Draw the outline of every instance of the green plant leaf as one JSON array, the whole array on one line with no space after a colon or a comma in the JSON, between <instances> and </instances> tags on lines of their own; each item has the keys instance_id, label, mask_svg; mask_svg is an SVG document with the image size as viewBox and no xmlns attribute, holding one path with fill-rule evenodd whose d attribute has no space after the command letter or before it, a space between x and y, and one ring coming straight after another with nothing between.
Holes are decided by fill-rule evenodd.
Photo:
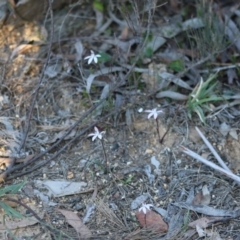
<instances>
[{"instance_id":1,"label":"green plant leaf","mask_svg":"<svg viewBox=\"0 0 240 240\"><path fill-rule=\"evenodd\" d=\"M25 185L26 181L24 181L18 184L8 186L0 189L0 197L6 194L14 194L18 191Z\"/></svg>"},{"instance_id":2,"label":"green plant leaf","mask_svg":"<svg viewBox=\"0 0 240 240\"><path fill-rule=\"evenodd\" d=\"M175 60L171 62L168 64L168 68L172 69L173 71L180 72L184 70L184 64L182 60L180 59L176 59L178 60Z\"/></svg>"},{"instance_id":3,"label":"green plant leaf","mask_svg":"<svg viewBox=\"0 0 240 240\"><path fill-rule=\"evenodd\" d=\"M149 47L145 49L145 55L144 53L145 57L150 58L153 56L153 49L150 47Z\"/></svg>"},{"instance_id":4,"label":"green plant leaf","mask_svg":"<svg viewBox=\"0 0 240 240\"><path fill-rule=\"evenodd\" d=\"M187 210L186 214L184 216L184 223L182 229L184 233L188 228L188 225L190 221L190 210Z\"/></svg>"},{"instance_id":5,"label":"green plant leaf","mask_svg":"<svg viewBox=\"0 0 240 240\"><path fill-rule=\"evenodd\" d=\"M98 58L99 62L102 63L108 62L112 60L112 57L108 54L104 52L102 52L100 53L101 57Z\"/></svg>"},{"instance_id":6,"label":"green plant leaf","mask_svg":"<svg viewBox=\"0 0 240 240\"><path fill-rule=\"evenodd\" d=\"M217 101L221 101L225 99L223 97L219 97L215 96L217 97L212 97L206 98L202 100L201 99L198 103L198 105L201 105L203 103Z\"/></svg>"},{"instance_id":7,"label":"green plant leaf","mask_svg":"<svg viewBox=\"0 0 240 240\"><path fill-rule=\"evenodd\" d=\"M200 106L196 106L194 110L194 113L195 111L198 115L201 121L205 124L205 118L204 113L201 107Z\"/></svg>"},{"instance_id":8,"label":"green plant leaf","mask_svg":"<svg viewBox=\"0 0 240 240\"><path fill-rule=\"evenodd\" d=\"M102 2L101 1L97 1L97 0L93 2L93 5L94 9L99 10L97 11L103 12L104 11L104 7Z\"/></svg>"},{"instance_id":9,"label":"green plant leaf","mask_svg":"<svg viewBox=\"0 0 240 240\"><path fill-rule=\"evenodd\" d=\"M193 112L197 113L200 119L204 124L205 122L205 117L203 109L205 109L205 111L211 111L211 109L209 105L208 104L212 102L223 101L227 99L225 98L217 95L215 89L218 83L219 82L215 81L217 76L217 72L216 74L210 75L206 81L204 83L202 79L200 81L189 96L187 104L188 106L188 116L191 120L192 115L192 111Z\"/></svg>"},{"instance_id":10,"label":"green plant leaf","mask_svg":"<svg viewBox=\"0 0 240 240\"><path fill-rule=\"evenodd\" d=\"M0 200L0 205L4 210L6 214L12 217L19 218L23 218L24 216L14 209L8 205L1 201Z\"/></svg>"}]
</instances>

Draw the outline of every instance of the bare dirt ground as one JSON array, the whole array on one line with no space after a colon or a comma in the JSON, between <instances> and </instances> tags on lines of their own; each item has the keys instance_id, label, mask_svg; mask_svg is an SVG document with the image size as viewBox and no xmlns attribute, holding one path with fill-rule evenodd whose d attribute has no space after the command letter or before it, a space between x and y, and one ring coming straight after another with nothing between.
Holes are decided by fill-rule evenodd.
<instances>
[{"instance_id":1,"label":"bare dirt ground","mask_svg":"<svg viewBox=\"0 0 240 240\"><path fill-rule=\"evenodd\" d=\"M239 208L240 203L239 182L233 180L227 175L196 160L183 152L185 146L209 161L219 165L216 158L196 131L196 125L215 149L232 173L238 175L240 170L239 109L239 89L238 42L234 41L219 53L204 61L196 42L191 44L184 28L186 21L196 17L196 2L160 1L149 1L149 5L136 1L56 1L48 8L31 1L20 1L13 6L9 16L3 15L0 36L1 51L0 60L1 77L0 100L1 121L0 139L2 188L26 181L18 194L2 194L0 205L4 209L5 203L22 214L22 218L17 219L14 215L6 217L6 210L1 211L1 239L214 239L240 239ZM206 124L202 122L196 112L189 118L188 100L194 89L199 89L200 75L206 81L208 72L222 66L226 69L219 69L217 91L220 96L230 91L233 97L220 102L210 102L209 109L205 110ZM221 17L229 16L238 29L238 5L225 1L215 2L211 6L217 7ZM85 59L92 51L101 55L99 62L91 64ZM105 132L102 139L93 140L88 135L94 132L94 127ZM156 119L148 117L147 110L156 108L162 111ZM171 63L179 59L185 63L184 68L177 71L178 64L171 67ZM6 11L6 1L0 1L2 12ZM163 74L172 74L167 85ZM145 48L146 44L152 44L153 38L156 45Z\"/></svg>"}]
</instances>

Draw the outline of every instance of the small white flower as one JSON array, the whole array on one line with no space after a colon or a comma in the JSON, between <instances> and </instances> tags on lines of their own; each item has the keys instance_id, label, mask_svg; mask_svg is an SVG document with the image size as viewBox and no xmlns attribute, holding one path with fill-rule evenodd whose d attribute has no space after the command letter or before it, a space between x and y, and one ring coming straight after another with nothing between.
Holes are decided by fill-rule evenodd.
<instances>
[{"instance_id":1,"label":"small white flower","mask_svg":"<svg viewBox=\"0 0 240 240\"><path fill-rule=\"evenodd\" d=\"M143 108L139 108L138 111L139 113L143 112Z\"/></svg>"},{"instance_id":2,"label":"small white flower","mask_svg":"<svg viewBox=\"0 0 240 240\"><path fill-rule=\"evenodd\" d=\"M142 205L139 209L139 212L143 211L144 214L146 214L149 209L150 212L151 209L149 208L154 206L152 204L148 204L142 203Z\"/></svg>"},{"instance_id":3,"label":"small white flower","mask_svg":"<svg viewBox=\"0 0 240 240\"><path fill-rule=\"evenodd\" d=\"M94 129L94 133L89 134L88 137L92 137L92 141L93 141L97 138L99 138L101 140L102 139L104 134L105 134L105 131L99 132L98 128L95 126Z\"/></svg>"},{"instance_id":4,"label":"small white flower","mask_svg":"<svg viewBox=\"0 0 240 240\"><path fill-rule=\"evenodd\" d=\"M163 111L161 110L157 110L157 108L155 108L151 110L145 110L145 112L150 113L148 115L148 119L152 117L152 115L154 119L158 119L157 118L159 114L159 113L163 113Z\"/></svg>"},{"instance_id":5,"label":"small white flower","mask_svg":"<svg viewBox=\"0 0 240 240\"><path fill-rule=\"evenodd\" d=\"M98 62L98 58L102 57L101 56L100 54L95 54L94 51L91 50L91 55L84 58L86 61L88 58L88 64L91 64L93 60L96 64Z\"/></svg>"}]
</instances>

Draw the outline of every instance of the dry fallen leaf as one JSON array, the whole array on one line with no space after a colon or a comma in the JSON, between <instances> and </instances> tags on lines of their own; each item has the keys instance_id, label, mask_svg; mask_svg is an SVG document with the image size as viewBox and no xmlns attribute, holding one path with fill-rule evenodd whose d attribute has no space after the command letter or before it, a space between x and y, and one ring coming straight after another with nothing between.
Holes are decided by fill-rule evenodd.
<instances>
[{"instance_id":1,"label":"dry fallen leaf","mask_svg":"<svg viewBox=\"0 0 240 240\"><path fill-rule=\"evenodd\" d=\"M221 220L223 218L221 217L203 217L201 218L189 223L188 226L194 228L196 228L197 224L200 228L206 228L210 226L211 226L211 224L217 220Z\"/></svg>"},{"instance_id":2,"label":"dry fallen leaf","mask_svg":"<svg viewBox=\"0 0 240 240\"><path fill-rule=\"evenodd\" d=\"M76 213L73 212L60 209L57 210L62 213L65 217L68 223L75 229L77 233L79 233L81 237L86 238L92 237L91 236L92 234L88 227L84 224L83 224L82 220L78 217Z\"/></svg>"},{"instance_id":3,"label":"dry fallen leaf","mask_svg":"<svg viewBox=\"0 0 240 240\"><path fill-rule=\"evenodd\" d=\"M153 211L150 211L148 210L145 215L142 211L137 211L136 214L136 216L141 226L149 229L153 230L158 233L166 233L168 230L168 226L163 220L160 214L157 213Z\"/></svg>"}]
</instances>

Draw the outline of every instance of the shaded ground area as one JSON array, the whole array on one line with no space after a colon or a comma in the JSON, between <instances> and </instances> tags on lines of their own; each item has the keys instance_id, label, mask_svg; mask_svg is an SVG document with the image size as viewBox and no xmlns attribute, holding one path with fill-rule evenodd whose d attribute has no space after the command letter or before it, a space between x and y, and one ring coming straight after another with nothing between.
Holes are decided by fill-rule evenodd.
<instances>
[{"instance_id":1,"label":"shaded ground area","mask_svg":"<svg viewBox=\"0 0 240 240\"><path fill-rule=\"evenodd\" d=\"M207 4L203 2L185 1L149 1L143 4L139 1L55 1L51 8L28 1L20 1L13 5L9 16L3 14L7 13L6 1L0 1L3 11L0 39L1 48L0 129L1 175L2 188L26 181L18 194L10 189L1 195L1 238L12 239L12 235L19 239L211 239L239 239L239 182L229 177L229 171L237 177L240 169L239 114L239 7L238 2L218 1ZM227 174L196 160L183 152L184 146L203 158L225 169ZM197 132L196 125L205 136L227 166L222 165ZM144 111L153 109L162 110L155 118ZM90 135L97 129L100 133L93 142ZM5 206L10 206L24 217L17 219L18 214ZM99 55L88 64L92 52Z\"/></svg>"}]
</instances>

